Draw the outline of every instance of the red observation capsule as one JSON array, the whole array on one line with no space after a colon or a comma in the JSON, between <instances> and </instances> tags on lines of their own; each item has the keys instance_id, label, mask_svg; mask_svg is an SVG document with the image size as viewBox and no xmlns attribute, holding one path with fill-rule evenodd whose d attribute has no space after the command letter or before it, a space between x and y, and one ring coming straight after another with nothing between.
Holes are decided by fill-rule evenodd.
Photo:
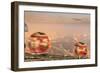
<instances>
[{"instance_id":1,"label":"red observation capsule","mask_svg":"<svg viewBox=\"0 0 100 73\"><path fill-rule=\"evenodd\" d=\"M74 45L76 46L75 51L76 55L78 55L80 57L86 57L87 53L87 45L85 43L79 42Z\"/></svg>"},{"instance_id":2,"label":"red observation capsule","mask_svg":"<svg viewBox=\"0 0 100 73\"><path fill-rule=\"evenodd\" d=\"M45 33L39 32L35 32L37 33L33 33L30 37L30 40L28 44L29 44L29 49L31 54L43 54L47 53L49 48L50 48L50 41L48 37Z\"/></svg>"}]
</instances>

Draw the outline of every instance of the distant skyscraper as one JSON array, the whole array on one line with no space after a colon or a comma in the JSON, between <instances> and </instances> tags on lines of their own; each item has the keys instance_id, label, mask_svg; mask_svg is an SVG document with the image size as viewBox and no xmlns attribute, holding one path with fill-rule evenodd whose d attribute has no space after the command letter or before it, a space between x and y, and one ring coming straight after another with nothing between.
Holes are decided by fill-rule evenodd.
<instances>
[{"instance_id":1,"label":"distant skyscraper","mask_svg":"<svg viewBox=\"0 0 100 73\"><path fill-rule=\"evenodd\" d=\"M28 27L26 23L24 25L24 32L28 32Z\"/></svg>"}]
</instances>

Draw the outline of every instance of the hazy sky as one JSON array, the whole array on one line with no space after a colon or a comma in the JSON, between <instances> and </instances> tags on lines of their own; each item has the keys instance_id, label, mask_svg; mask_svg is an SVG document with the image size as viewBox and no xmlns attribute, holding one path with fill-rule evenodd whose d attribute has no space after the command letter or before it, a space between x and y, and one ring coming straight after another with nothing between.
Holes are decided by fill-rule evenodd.
<instances>
[{"instance_id":1,"label":"hazy sky","mask_svg":"<svg viewBox=\"0 0 100 73\"><path fill-rule=\"evenodd\" d=\"M75 35L87 35L87 38L89 38L90 28L90 15L88 14L80 14L76 13L78 14L72 13L58 13L42 12L33 12L25 11L25 23L27 24L28 28L28 33L27 31L25 37L29 37L32 33L39 32L43 32L47 34L51 39L52 40L56 39L57 38L62 38L66 36L74 37L72 36Z\"/></svg>"}]
</instances>

